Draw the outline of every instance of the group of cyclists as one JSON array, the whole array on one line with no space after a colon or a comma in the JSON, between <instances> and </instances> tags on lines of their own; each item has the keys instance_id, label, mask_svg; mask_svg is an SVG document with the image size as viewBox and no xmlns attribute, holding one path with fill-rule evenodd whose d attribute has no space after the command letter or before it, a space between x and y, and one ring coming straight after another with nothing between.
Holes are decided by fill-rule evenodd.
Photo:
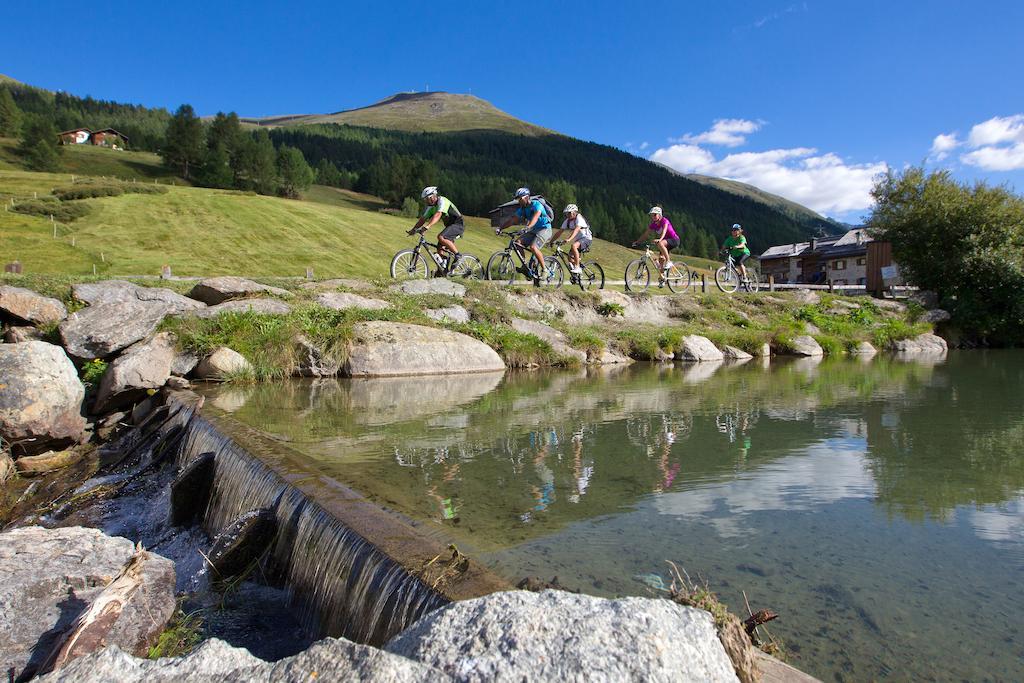
<instances>
[{"instance_id":1,"label":"group of cyclists","mask_svg":"<svg viewBox=\"0 0 1024 683\"><path fill-rule=\"evenodd\" d=\"M542 250L549 242L569 244L570 272L577 275L581 272L581 255L589 250L593 239L592 229L576 204L568 203L563 212L564 220L553 235L553 218L540 200L534 197L528 187L520 187L515 191L514 198L518 205L513 216L504 221L495 231L500 234L502 230L518 225L523 227L516 241L518 246L531 252L539 267L534 275L546 272L545 257ZM437 186L427 186L420 195L427 207L408 234L428 230L440 222L444 225L437 236L438 252L450 252L453 257L448 269L453 271L461 256L455 241L465 230L463 215L451 200L439 194ZM659 250L658 265L664 272L673 267L669 252L680 245L680 237L660 206L654 206L648 211L651 221L644 232L632 243L633 247L650 240ZM747 272L744 264L751 254L741 225L733 223L730 234L723 243L723 253L729 253L742 279L747 280ZM563 242L561 237L568 233Z\"/></svg>"}]
</instances>

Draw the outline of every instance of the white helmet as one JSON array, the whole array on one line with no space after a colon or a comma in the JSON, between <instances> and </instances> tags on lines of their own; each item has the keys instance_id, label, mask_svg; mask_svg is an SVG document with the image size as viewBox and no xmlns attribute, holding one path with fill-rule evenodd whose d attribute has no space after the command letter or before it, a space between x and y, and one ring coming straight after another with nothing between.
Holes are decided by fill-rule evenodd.
<instances>
[{"instance_id":1,"label":"white helmet","mask_svg":"<svg viewBox=\"0 0 1024 683\"><path fill-rule=\"evenodd\" d=\"M435 186L429 186L424 188L421 194L421 198L424 199L428 198L429 196L438 194L438 188Z\"/></svg>"},{"instance_id":2,"label":"white helmet","mask_svg":"<svg viewBox=\"0 0 1024 683\"><path fill-rule=\"evenodd\" d=\"M519 187L515 192L514 197L517 199L523 197L529 197L531 194L530 189L526 187Z\"/></svg>"},{"instance_id":3,"label":"white helmet","mask_svg":"<svg viewBox=\"0 0 1024 683\"><path fill-rule=\"evenodd\" d=\"M576 212L577 214L579 211L579 207L575 204L568 204L565 208L563 212L564 213Z\"/></svg>"},{"instance_id":4,"label":"white helmet","mask_svg":"<svg viewBox=\"0 0 1024 683\"><path fill-rule=\"evenodd\" d=\"M742 230L742 229L741 225L737 223L738 224L733 224L731 228L733 230Z\"/></svg>"},{"instance_id":5,"label":"white helmet","mask_svg":"<svg viewBox=\"0 0 1024 683\"><path fill-rule=\"evenodd\" d=\"M663 211L661 207L659 206L653 206L648 212L649 215L662 215Z\"/></svg>"}]
</instances>

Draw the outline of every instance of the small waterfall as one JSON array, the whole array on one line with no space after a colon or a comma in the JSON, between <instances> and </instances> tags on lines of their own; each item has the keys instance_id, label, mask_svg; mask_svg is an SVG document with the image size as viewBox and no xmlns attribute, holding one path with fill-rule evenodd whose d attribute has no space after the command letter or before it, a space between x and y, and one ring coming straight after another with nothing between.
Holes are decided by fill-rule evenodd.
<instances>
[{"instance_id":1,"label":"small waterfall","mask_svg":"<svg viewBox=\"0 0 1024 683\"><path fill-rule=\"evenodd\" d=\"M382 551L320 507L263 462L245 450L188 407L178 414L186 432L176 455L179 468L204 452L214 452L217 461L213 494L201 522L208 533L216 535L244 513L261 508L273 508L278 523L278 534L263 563L265 574L282 581L308 630L316 635L343 636L356 642L380 645L425 614L450 602Z\"/></svg>"}]
</instances>

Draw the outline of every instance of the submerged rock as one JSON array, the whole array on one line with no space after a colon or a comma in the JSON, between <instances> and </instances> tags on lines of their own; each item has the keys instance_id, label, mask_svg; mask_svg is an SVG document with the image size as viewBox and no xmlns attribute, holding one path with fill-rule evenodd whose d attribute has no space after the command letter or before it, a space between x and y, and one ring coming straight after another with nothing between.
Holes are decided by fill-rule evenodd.
<instances>
[{"instance_id":1,"label":"submerged rock","mask_svg":"<svg viewBox=\"0 0 1024 683\"><path fill-rule=\"evenodd\" d=\"M268 548L276 533L277 523L273 510L263 509L245 513L218 535L214 541L207 556L211 569L211 576L218 581L224 581L240 574L250 567Z\"/></svg>"},{"instance_id":2,"label":"submerged rock","mask_svg":"<svg viewBox=\"0 0 1024 683\"><path fill-rule=\"evenodd\" d=\"M722 361L724 357L723 353L707 338L699 335L688 335L683 338L680 348L676 355L679 360L690 362Z\"/></svg>"},{"instance_id":3,"label":"submerged rock","mask_svg":"<svg viewBox=\"0 0 1024 683\"><path fill-rule=\"evenodd\" d=\"M0 345L0 413L0 437L12 446L14 454L34 454L51 448L65 446L81 440L87 422L81 413L85 390L71 361L61 348L44 342L33 341L21 343Z\"/></svg>"},{"instance_id":4,"label":"submerged rock","mask_svg":"<svg viewBox=\"0 0 1024 683\"><path fill-rule=\"evenodd\" d=\"M100 530L75 527L52 529L25 527L0 534L0 600L0 661L11 678L29 678L60 643L64 629L83 613L132 558L135 552L134 544L127 539L106 536ZM141 582L112 623L104 623L106 643L143 656L168 622L176 607L174 566L170 560L149 553L142 568Z\"/></svg>"},{"instance_id":5,"label":"submerged rock","mask_svg":"<svg viewBox=\"0 0 1024 683\"><path fill-rule=\"evenodd\" d=\"M205 452L197 456L183 468L171 483L170 504L170 523L175 526L186 526L192 523L206 510L213 488L216 464L215 453Z\"/></svg>"},{"instance_id":6,"label":"submerged rock","mask_svg":"<svg viewBox=\"0 0 1024 683\"><path fill-rule=\"evenodd\" d=\"M461 333L411 324L374 321L354 325L348 357L343 367L343 374L353 377L371 377L482 372L503 370L505 366L500 356L486 344Z\"/></svg>"},{"instance_id":7,"label":"submerged rock","mask_svg":"<svg viewBox=\"0 0 1024 683\"><path fill-rule=\"evenodd\" d=\"M5 314L33 325L41 325L57 323L67 317L67 311L63 303L56 299L50 297L46 297L27 289L3 285L0 289L0 314Z\"/></svg>"},{"instance_id":8,"label":"submerged rock","mask_svg":"<svg viewBox=\"0 0 1024 683\"><path fill-rule=\"evenodd\" d=\"M551 681L576 680L638 680L737 681L731 662L718 638L710 613L661 599L631 598L612 600L557 591L514 591L494 593L481 598L453 603L431 613L389 642L385 649L443 671L461 681L524 680Z\"/></svg>"},{"instance_id":9,"label":"submerged rock","mask_svg":"<svg viewBox=\"0 0 1024 683\"><path fill-rule=\"evenodd\" d=\"M193 299L203 302L209 305L216 305L231 299L250 297L260 294L269 294L276 297L289 298L293 296L291 292L284 289L261 284L245 278L230 276L224 276L204 279L194 286L188 295Z\"/></svg>"}]
</instances>

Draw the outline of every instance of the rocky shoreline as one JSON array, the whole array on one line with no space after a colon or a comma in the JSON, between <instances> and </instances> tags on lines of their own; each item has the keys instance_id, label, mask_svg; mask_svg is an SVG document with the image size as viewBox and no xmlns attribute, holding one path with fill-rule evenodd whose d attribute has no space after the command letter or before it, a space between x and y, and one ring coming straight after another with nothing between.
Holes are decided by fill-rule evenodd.
<instances>
[{"instance_id":1,"label":"rocky shoreline","mask_svg":"<svg viewBox=\"0 0 1024 683\"><path fill-rule=\"evenodd\" d=\"M222 320L281 320L301 313L303 328L286 328L277 350L288 362L270 368L293 376L379 377L464 372L490 372L518 366L626 363L639 360L717 363L778 355L825 356L829 339L810 319L799 329L793 324L767 341L747 333L748 324L768 329L757 307L776 312L792 306L827 306L838 317L866 309L859 303L803 292L789 300L766 296L730 310L708 301L696 306L677 297L630 296L609 291L579 296L473 289L443 279L379 285L350 281L309 282L291 291L231 276L200 281L186 294L117 280L75 283L65 301L13 286L0 286L0 316L5 344L0 345L0 498L11 529L0 535L0 563L7 577L0 587L0 605L9 617L0 623L0 652L10 679L24 680L54 667L45 680L305 680L311 672L370 680L561 678L587 677L710 680L735 680L735 674L707 613L660 599L606 600L557 592L501 592L437 609L379 649L342 639L323 640L302 653L270 664L215 639L184 658L143 661L172 619L180 590L173 563L122 538L72 524L81 500L95 501L130 456L140 458L130 476L148 478L178 438L163 401L165 392L187 388L192 381L258 380L262 349L230 348ZM926 333L890 341L895 353L944 354L947 348L941 337ZM870 303L881 326L906 314L901 303ZM695 332L720 318L733 327L704 336ZM877 348L862 338L847 347L869 358ZM689 326L668 337L657 329L682 321ZM325 320L345 334L321 334ZM203 501L188 484L186 499ZM55 529L23 525L27 519ZM174 516L171 506L157 514Z\"/></svg>"}]
</instances>

